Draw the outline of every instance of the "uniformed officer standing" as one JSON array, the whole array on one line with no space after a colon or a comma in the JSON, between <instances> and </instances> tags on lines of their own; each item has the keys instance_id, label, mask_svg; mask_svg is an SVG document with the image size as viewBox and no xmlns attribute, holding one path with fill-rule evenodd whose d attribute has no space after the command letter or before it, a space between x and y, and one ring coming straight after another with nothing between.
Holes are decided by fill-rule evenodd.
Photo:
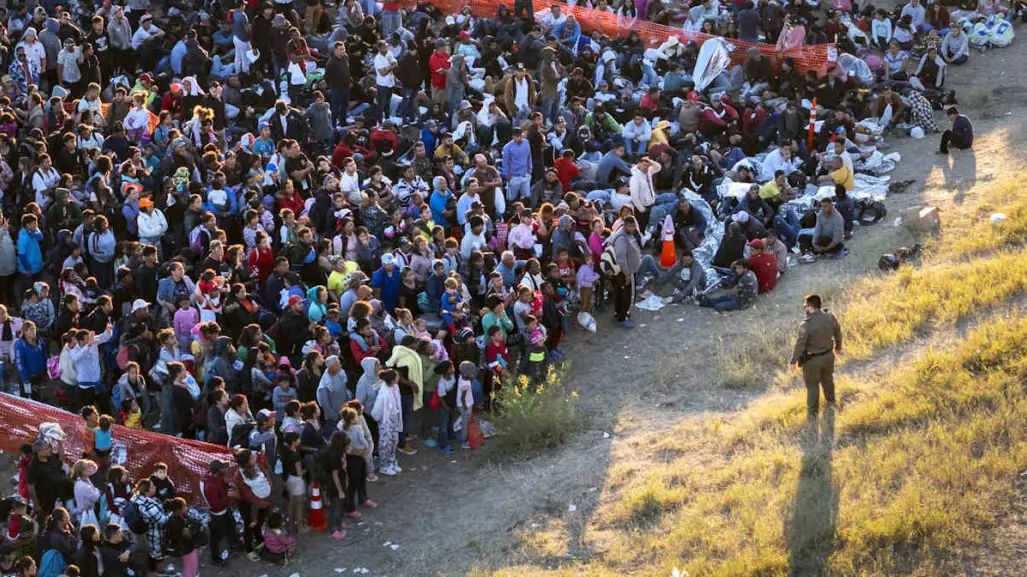
<instances>
[{"instance_id":1,"label":"uniformed officer standing","mask_svg":"<svg viewBox=\"0 0 1027 577\"><path fill-rule=\"evenodd\" d=\"M834 315L823 310L821 297L815 293L805 297L804 306L806 317L801 325L790 363L801 367L807 391L807 407L810 414L817 415L819 407L820 386L822 385L826 402L832 405L835 401L834 381L833 377L835 353L841 353L842 337L840 326Z\"/></svg>"}]
</instances>

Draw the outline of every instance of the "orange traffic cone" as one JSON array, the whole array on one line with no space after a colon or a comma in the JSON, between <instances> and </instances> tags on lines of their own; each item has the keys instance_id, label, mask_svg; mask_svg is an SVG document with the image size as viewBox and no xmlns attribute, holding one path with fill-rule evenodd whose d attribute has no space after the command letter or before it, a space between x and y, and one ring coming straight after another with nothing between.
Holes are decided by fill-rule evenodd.
<instances>
[{"instance_id":1,"label":"orange traffic cone","mask_svg":"<svg viewBox=\"0 0 1027 577\"><path fill-rule=\"evenodd\" d=\"M312 531L327 531L327 523L322 504L319 483L315 482L312 486L311 500L310 505L310 510L308 518L308 526Z\"/></svg>"},{"instance_id":2,"label":"orange traffic cone","mask_svg":"<svg viewBox=\"0 0 1027 577\"><path fill-rule=\"evenodd\" d=\"M673 221L671 216L667 214L663 226L660 266L664 268L670 268L676 264L676 257L674 241L675 235Z\"/></svg>"}]
</instances>

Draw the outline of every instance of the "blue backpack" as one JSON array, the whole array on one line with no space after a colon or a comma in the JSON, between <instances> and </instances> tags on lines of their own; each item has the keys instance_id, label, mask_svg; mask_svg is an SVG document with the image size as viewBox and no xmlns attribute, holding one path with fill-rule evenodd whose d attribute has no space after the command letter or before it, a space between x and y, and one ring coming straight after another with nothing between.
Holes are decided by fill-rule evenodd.
<instances>
[{"instance_id":1,"label":"blue backpack","mask_svg":"<svg viewBox=\"0 0 1027 577\"><path fill-rule=\"evenodd\" d=\"M66 569L67 565L61 553L57 549L52 549L45 552L41 559L37 573L37 577L59 577Z\"/></svg>"}]
</instances>

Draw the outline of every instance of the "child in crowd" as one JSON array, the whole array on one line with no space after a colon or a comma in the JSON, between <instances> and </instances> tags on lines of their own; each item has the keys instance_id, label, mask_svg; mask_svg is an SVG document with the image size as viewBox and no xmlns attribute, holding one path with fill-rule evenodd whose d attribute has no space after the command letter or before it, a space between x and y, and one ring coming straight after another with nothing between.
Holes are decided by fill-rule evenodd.
<instances>
[{"instance_id":1,"label":"child in crowd","mask_svg":"<svg viewBox=\"0 0 1027 577\"><path fill-rule=\"evenodd\" d=\"M190 351L192 340L192 328L198 324L200 320L199 310L191 305L190 297L184 295L179 298L177 303L178 309L175 313L174 318L174 332L179 344L179 350Z\"/></svg>"},{"instance_id":2,"label":"child in crowd","mask_svg":"<svg viewBox=\"0 0 1027 577\"><path fill-rule=\"evenodd\" d=\"M284 529L285 519L279 511L273 511L268 517L264 534L264 559L273 563L287 566L294 554L296 545L295 538L286 533Z\"/></svg>"},{"instance_id":3,"label":"child in crowd","mask_svg":"<svg viewBox=\"0 0 1027 577\"><path fill-rule=\"evenodd\" d=\"M125 427L138 429L142 427L142 413L138 404L135 399L129 398L122 402L120 410L118 414L118 423Z\"/></svg>"},{"instance_id":4,"label":"child in crowd","mask_svg":"<svg viewBox=\"0 0 1027 577\"><path fill-rule=\"evenodd\" d=\"M399 445L399 437L404 428L399 387L399 373L393 369L387 369L379 375L382 381L375 404L371 413L379 428L379 470L383 475L393 476L402 471L396 460L396 451Z\"/></svg>"},{"instance_id":5,"label":"child in crowd","mask_svg":"<svg viewBox=\"0 0 1027 577\"><path fill-rule=\"evenodd\" d=\"M114 420L110 415L103 415L98 418L98 422L97 426L94 430L94 448L97 459L103 464L108 463L113 445L112 434L112 427Z\"/></svg>"}]
</instances>

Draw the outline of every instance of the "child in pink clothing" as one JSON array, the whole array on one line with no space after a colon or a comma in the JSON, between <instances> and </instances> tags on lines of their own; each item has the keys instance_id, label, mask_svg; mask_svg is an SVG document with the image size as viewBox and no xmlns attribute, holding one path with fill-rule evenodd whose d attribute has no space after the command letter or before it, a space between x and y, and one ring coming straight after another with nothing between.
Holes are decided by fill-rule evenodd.
<instances>
[{"instance_id":1,"label":"child in pink clothing","mask_svg":"<svg viewBox=\"0 0 1027 577\"><path fill-rule=\"evenodd\" d=\"M598 262L601 257L606 239L605 232L605 225L601 218L594 218L591 224L591 233L588 242L590 251L594 258L594 262Z\"/></svg>"},{"instance_id":2,"label":"child in pink clothing","mask_svg":"<svg viewBox=\"0 0 1027 577\"><path fill-rule=\"evenodd\" d=\"M200 319L199 312L196 308L191 306L190 299L184 295L177 303L179 308L175 313L173 321L174 331L179 343L179 349L183 351L190 351L192 339L191 329L198 324Z\"/></svg>"},{"instance_id":3,"label":"child in pink clothing","mask_svg":"<svg viewBox=\"0 0 1027 577\"><path fill-rule=\"evenodd\" d=\"M296 543L294 537L288 535L284 530L284 518L280 512L275 511L270 514L263 534L264 542L264 558L271 562L287 565L295 550Z\"/></svg>"},{"instance_id":4,"label":"child in pink clothing","mask_svg":"<svg viewBox=\"0 0 1027 577\"><path fill-rule=\"evenodd\" d=\"M580 299L580 311L591 313L592 307L593 292L596 284L600 279L600 276L596 270L594 265L595 259L592 252L589 251L584 254L584 260L582 264L578 269L576 278Z\"/></svg>"}]
</instances>

